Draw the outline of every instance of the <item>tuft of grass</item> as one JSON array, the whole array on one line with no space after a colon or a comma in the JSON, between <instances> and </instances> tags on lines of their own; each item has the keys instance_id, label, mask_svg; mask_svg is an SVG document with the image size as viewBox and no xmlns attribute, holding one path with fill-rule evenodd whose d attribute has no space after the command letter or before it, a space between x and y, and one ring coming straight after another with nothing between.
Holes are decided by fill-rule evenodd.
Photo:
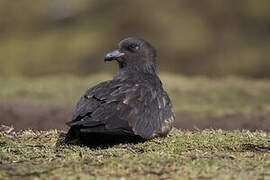
<instances>
[{"instance_id":1,"label":"tuft of grass","mask_svg":"<svg viewBox=\"0 0 270 180\"><path fill-rule=\"evenodd\" d=\"M93 148L82 146L71 145L69 146L62 144L65 132L56 130L44 131L39 131L27 130L16 132L10 127L4 126L0 126L0 179L180 179L266 179L270 178L270 133L261 131L251 132L246 130L229 132L220 130L188 131L182 131L175 129L165 138L158 138L142 143L132 144L134 143L120 144L104 148L99 147Z\"/></svg>"}]
</instances>

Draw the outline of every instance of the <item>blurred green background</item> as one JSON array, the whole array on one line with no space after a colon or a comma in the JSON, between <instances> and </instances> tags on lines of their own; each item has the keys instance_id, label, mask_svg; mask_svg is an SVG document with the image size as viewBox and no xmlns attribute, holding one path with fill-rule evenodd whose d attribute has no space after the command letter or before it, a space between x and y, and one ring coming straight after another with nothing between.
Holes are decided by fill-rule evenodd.
<instances>
[{"instance_id":1,"label":"blurred green background","mask_svg":"<svg viewBox=\"0 0 270 180\"><path fill-rule=\"evenodd\" d=\"M189 75L206 75L212 77L228 75L236 75L260 78L270 78L270 0L264 0L257 1L251 0L228 0L224 1L216 0L194 1L187 0L161 1L151 0L145 1L141 0L131 1L116 0L112 1L106 0L53 0L39 1L21 0L17 1L0 0L0 76L37 76L51 74L69 73L79 75L86 75L99 72L114 72L118 69L116 63L110 63L105 66L103 60L105 53L113 49L121 39L131 36L140 37L149 41L157 48L160 67L160 71L164 71Z\"/></svg>"},{"instance_id":2,"label":"blurred green background","mask_svg":"<svg viewBox=\"0 0 270 180\"><path fill-rule=\"evenodd\" d=\"M135 1L113 0L42 0L38 1L22 0L0 0L0 123L12 126L17 130L27 128L41 129L66 128L65 124L72 116L75 105L81 94L88 88L99 82L110 79L118 68L117 63L110 63L104 64L104 55L115 48L121 39L132 36L140 37L149 41L156 47L158 53L160 76L165 88L170 95L176 114L176 122L174 126L185 129L210 128L264 130L269 131L270 103L270 0L222 0L206 0L202 1L182 0L163 1L159 0Z\"/></svg>"}]
</instances>

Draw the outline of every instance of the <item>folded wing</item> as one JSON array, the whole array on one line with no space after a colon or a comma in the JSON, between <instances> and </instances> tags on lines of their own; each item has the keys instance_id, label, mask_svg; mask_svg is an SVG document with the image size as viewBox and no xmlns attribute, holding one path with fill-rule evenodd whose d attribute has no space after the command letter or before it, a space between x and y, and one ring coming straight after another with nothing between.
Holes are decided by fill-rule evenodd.
<instances>
[{"instance_id":1,"label":"folded wing","mask_svg":"<svg viewBox=\"0 0 270 180\"><path fill-rule=\"evenodd\" d=\"M113 80L111 81L104 82L87 90L78 103L75 112L71 121L66 124L72 127L77 127L81 132L92 133L116 134L127 133L138 135L146 139L150 139L156 136L166 135L172 127L172 123L174 119L174 115L172 111L170 100L165 91L161 88L154 88L146 83L137 83L133 81L127 81Z\"/></svg>"}]
</instances>

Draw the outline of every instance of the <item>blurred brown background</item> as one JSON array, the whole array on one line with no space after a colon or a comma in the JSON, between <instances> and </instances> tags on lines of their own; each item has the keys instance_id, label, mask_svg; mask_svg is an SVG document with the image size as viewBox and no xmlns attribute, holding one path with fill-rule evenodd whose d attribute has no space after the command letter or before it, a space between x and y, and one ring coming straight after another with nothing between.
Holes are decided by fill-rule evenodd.
<instances>
[{"instance_id":1,"label":"blurred brown background","mask_svg":"<svg viewBox=\"0 0 270 180\"><path fill-rule=\"evenodd\" d=\"M141 0L137 1L107 0L55 0L37 1L23 0L17 1L1 0L0 5L0 76L37 76L46 74L69 73L83 75L104 71L115 72L117 67L114 63L104 66L103 59L105 53L117 45L118 41L129 36L135 36L143 38L151 42L157 48L159 57L160 71L167 71L189 75L207 75L212 77L233 74L261 78L270 78L270 0L264 0L257 1L251 0L228 0L224 1L216 0L194 1L187 0L167 1Z\"/></svg>"}]
</instances>

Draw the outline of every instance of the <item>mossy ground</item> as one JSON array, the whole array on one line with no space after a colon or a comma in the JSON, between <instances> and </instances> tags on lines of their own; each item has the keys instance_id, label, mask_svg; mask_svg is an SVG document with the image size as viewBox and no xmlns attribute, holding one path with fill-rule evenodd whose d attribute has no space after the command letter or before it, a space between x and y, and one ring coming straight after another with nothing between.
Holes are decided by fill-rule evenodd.
<instances>
[{"instance_id":1,"label":"mossy ground","mask_svg":"<svg viewBox=\"0 0 270 180\"><path fill-rule=\"evenodd\" d=\"M0 126L0 179L270 179L270 133L265 131L257 131L251 132L246 130L238 131L208 130L187 131L174 129L167 138L158 138L142 143L125 143L107 147L92 147L61 144L66 131L54 130L43 131L27 130L15 132L11 127ZM249 116L255 113L267 115L270 111L270 84L268 80L245 79L234 77L211 79L200 77L190 77L176 76L171 74L161 73L160 75L166 89L171 97L176 113L188 113L197 119L213 116L217 117L224 116L223 121L227 120L226 115L238 113ZM69 106L73 108L81 94L89 87L101 81L110 79L112 75L99 74L86 77L78 77L69 75L51 76L36 78L0 78L1 89L0 94L1 103L16 103L28 105L58 106L63 107ZM5 117L1 116L0 124Z\"/></svg>"},{"instance_id":2,"label":"mossy ground","mask_svg":"<svg viewBox=\"0 0 270 180\"><path fill-rule=\"evenodd\" d=\"M158 138L142 143L125 143L107 147L92 147L72 145L68 146L61 143L65 132L56 130L46 131L39 131L27 130L15 132L9 127L2 126L0 133L0 179L270 179L270 134L262 131L251 132L247 131L235 131L231 132L219 130L187 131L182 131L175 129L165 138Z\"/></svg>"}]
</instances>

